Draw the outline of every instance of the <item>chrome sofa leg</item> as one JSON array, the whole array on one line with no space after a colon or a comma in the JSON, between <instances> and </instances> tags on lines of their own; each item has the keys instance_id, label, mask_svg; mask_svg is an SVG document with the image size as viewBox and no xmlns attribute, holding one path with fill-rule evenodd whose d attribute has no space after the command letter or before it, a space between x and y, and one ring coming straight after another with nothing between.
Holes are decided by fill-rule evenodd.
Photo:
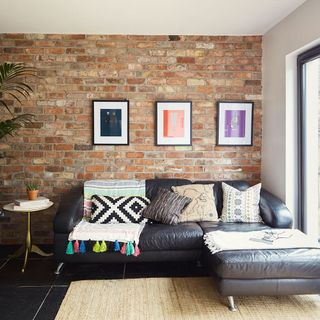
<instances>
[{"instance_id":1,"label":"chrome sofa leg","mask_svg":"<svg viewBox=\"0 0 320 320\"><path fill-rule=\"evenodd\" d=\"M237 311L237 310L234 303L234 298L235 297L231 296L226 297L228 298L228 302L229 304L228 309L233 312L236 311Z\"/></svg>"},{"instance_id":2,"label":"chrome sofa leg","mask_svg":"<svg viewBox=\"0 0 320 320\"><path fill-rule=\"evenodd\" d=\"M54 273L57 275L59 275L60 274L62 269L64 265L64 263L62 262L60 262L57 267L57 268Z\"/></svg>"}]
</instances>

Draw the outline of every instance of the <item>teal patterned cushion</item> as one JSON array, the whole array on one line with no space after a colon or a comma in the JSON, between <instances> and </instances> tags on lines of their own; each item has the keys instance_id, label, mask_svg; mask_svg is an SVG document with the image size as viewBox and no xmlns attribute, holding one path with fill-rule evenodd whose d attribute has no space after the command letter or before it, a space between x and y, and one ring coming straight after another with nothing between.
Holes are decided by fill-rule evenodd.
<instances>
[{"instance_id":1,"label":"teal patterned cushion","mask_svg":"<svg viewBox=\"0 0 320 320\"><path fill-rule=\"evenodd\" d=\"M260 198L261 183L251 187L244 191L240 191L229 185L225 183L222 183L223 195L223 206L221 218L223 222L261 223L262 221L260 214L259 204Z\"/></svg>"}]
</instances>

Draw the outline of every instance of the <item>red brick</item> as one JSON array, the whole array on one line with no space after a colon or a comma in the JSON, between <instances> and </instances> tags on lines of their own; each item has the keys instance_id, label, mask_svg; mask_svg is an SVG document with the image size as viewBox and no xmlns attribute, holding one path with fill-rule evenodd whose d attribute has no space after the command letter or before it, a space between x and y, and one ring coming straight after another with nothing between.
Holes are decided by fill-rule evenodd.
<instances>
[{"instance_id":1,"label":"red brick","mask_svg":"<svg viewBox=\"0 0 320 320\"><path fill-rule=\"evenodd\" d=\"M91 166L86 166L86 171L89 172L103 172L105 170L105 166L103 165L89 165Z\"/></svg>"},{"instance_id":2,"label":"red brick","mask_svg":"<svg viewBox=\"0 0 320 320\"><path fill-rule=\"evenodd\" d=\"M72 150L73 148L73 144L56 144L55 146L54 144L54 149L57 150Z\"/></svg>"},{"instance_id":3,"label":"red brick","mask_svg":"<svg viewBox=\"0 0 320 320\"><path fill-rule=\"evenodd\" d=\"M65 53L65 49L63 48L47 48L45 51L46 53L51 54L56 54L60 55Z\"/></svg>"},{"instance_id":4,"label":"red brick","mask_svg":"<svg viewBox=\"0 0 320 320\"><path fill-rule=\"evenodd\" d=\"M21 172L23 170L23 166L8 166L0 168L2 169L2 172L11 173Z\"/></svg>"},{"instance_id":5,"label":"red brick","mask_svg":"<svg viewBox=\"0 0 320 320\"><path fill-rule=\"evenodd\" d=\"M60 172L64 171L64 168L59 166L47 166L46 169L46 171L51 172Z\"/></svg>"},{"instance_id":6,"label":"red brick","mask_svg":"<svg viewBox=\"0 0 320 320\"><path fill-rule=\"evenodd\" d=\"M28 158L30 158L43 157L43 153L44 155L43 151L26 151L25 153L24 151L24 156Z\"/></svg>"},{"instance_id":7,"label":"red brick","mask_svg":"<svg viewBox=\"0 0 320 320\"><path fill-rule=\"evenodd\" d=\"M134 78L132 79L127 79L127 83L131 85L134 84L142 84L146 81L145 80L144 78Z\"/></svg>"},{"instance_id":8,"label":"red brick","mask_svg":"<svg viewBox=\"0 0 320 320\"><path fill-rule=\"evenodd\" d=\"M37 173L44 172L44 166L36 165L32 166L27 166L26 169L27 172L32 172Z\"/></svg>"},{"instance_id":9,"label":"red brick","mask_svg":"<svg viewBox=\"0 0 320 320\"><path fill-rule=\"evenodd\" d=\"M62 137L45 137L45 142L48 143L60 143L64 142L64 138Z\"/></svg>"},{"instance_id":10,"label":"red brick","mask_svg":"<svg viewBox=\"0 0 320 320\"><path fill-rule=\"evenodd\" d=\"M127 152L126 155L127 158L142 158L144 157L144 153L142 152Z\"/></svg>"},{"instance_id":11,"label":"red brick","mask_svg":"<svg viewBox=\"0 0 320 320\"><path fill-rule=\"evenodd\" d=\"M101 159L104 158L105 154L103 151L92 151L94 152L90 152L89 156L91 157L89 158L97 158Z\"/></svg>"},{"instance_id":12,"label":"red brick","mask_svg":"<svg viewBox=\"0 0 320 320\"><path fill-rule=\"evenodd\" d=\"M195 58L193 57L177 57L177 63L195 63Z\"/></svg>"},{"instance_id":13,"label":"red brick","mask_svg":"<svg viewBox=\"0 0 320 320\"><path fill-rule=\"evenodd\" d=\"M126 166L126 171L129 172L143 172L144 170L145 169L141 166L136 166L128 165L130 166Z\"/></svg>"},{"instance_id":14,"label":"red brick","mask_svg":"<svg viewBox=\"0 0 320 320\"><path fill-rule=\"evenodd\" d=\"M78 173L77 175L77 179L82 180L89 180L93 179L94 175L93 173Z\"/></svg>"}]
</instances>

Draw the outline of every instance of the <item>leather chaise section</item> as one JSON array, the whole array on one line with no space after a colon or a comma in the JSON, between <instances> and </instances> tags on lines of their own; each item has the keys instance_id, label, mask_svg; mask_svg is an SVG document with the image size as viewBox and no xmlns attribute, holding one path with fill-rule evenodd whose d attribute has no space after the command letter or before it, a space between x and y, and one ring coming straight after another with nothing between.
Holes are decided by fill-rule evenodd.
<instances>
[{"instance_id":1,"label":"leather chaise section","mask_svg":"<svg viewBox=\"0 0 320 320\"><path fill-rule=\"evenodd\" d=\"M320 278L314 279L225 279L215 278L215 282L219 293L224 296L237 296L272 295L272 296L279 295L290 295L313 294L320 294Z\"/></svg>"},{"instance_id":2,"label":"leather chaise section","mask_svg":"<svg viewBox=\"0 0 320 320\"><path fill-rule=\"evenodd\" d=\"M272 279L309 278L320 278L320 249L309 249L307 248L303 249L299 248L297 249L286 249L242 250L232 250L219 252L213 255L206 248L206 258L211 270L220 278L239 279Z\"/></svg>"}]
</instances>

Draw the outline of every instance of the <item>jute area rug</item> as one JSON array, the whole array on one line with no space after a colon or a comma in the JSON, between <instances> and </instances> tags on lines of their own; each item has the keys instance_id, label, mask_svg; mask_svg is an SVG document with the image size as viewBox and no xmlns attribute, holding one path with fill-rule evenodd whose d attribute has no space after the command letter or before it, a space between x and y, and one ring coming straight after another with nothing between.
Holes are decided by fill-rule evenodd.
<instances>
[{"instance_id":1,"label":"jute area rug","mask_svg":"<svg viewBox=\"0 0 320 320\"><path fill-rule=\"evenodd\" d=\"M236 297L237 312L230 312L227 308L226 298L220 297L211 278L145 278L143 279L108 280L96 280L72 282L63 301L56 318L60 320L83 320L138 320L160 320L164 319L172 320L215 319L258 320L262 319L271 320L314 320L320 320L320 296L255 297Z\"/></svg>"}]
</instances>

